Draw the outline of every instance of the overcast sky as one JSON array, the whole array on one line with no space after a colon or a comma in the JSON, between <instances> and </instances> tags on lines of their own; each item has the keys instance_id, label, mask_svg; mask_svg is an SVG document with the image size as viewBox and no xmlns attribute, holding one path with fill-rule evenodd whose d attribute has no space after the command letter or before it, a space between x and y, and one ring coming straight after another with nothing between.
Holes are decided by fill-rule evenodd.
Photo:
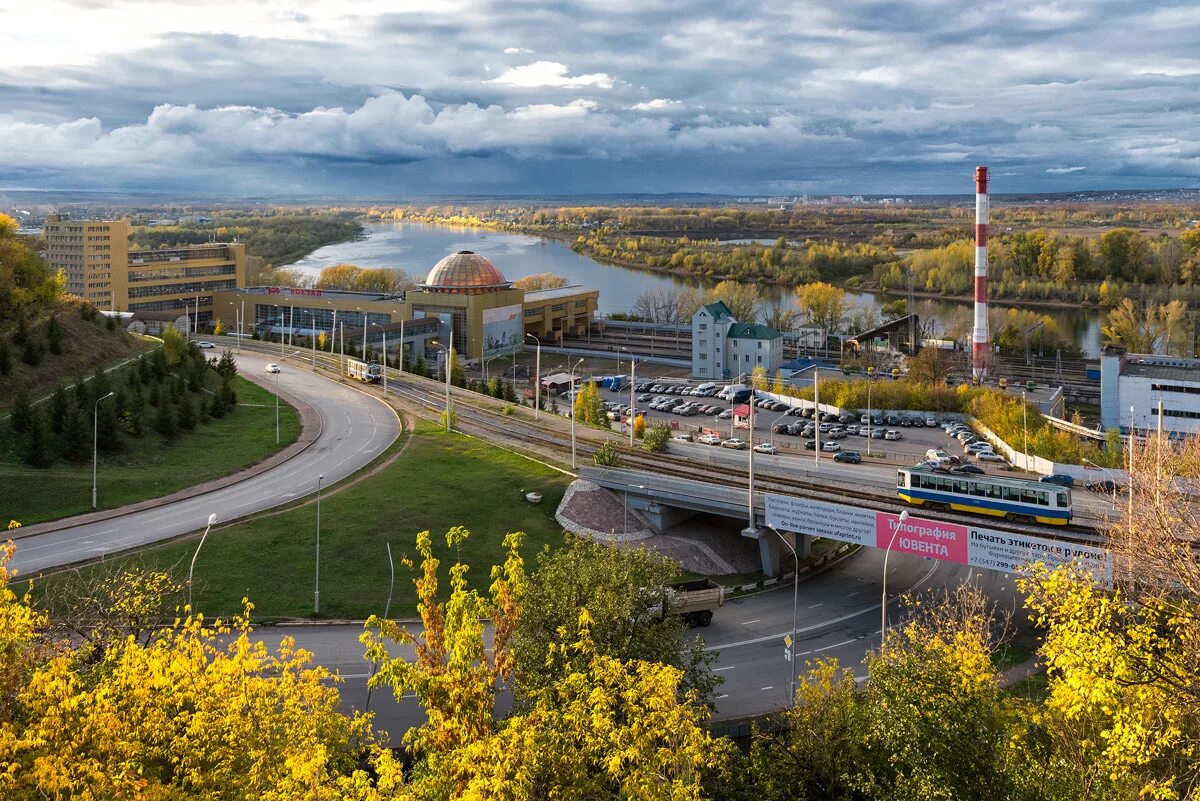
<instances>
[{"instance_id":1,"label":"overcast sky","mask_svg":"<svg viewBox=\"0 0 1200 801\"><path fill-rule=\"evenodd\" d=\"M79 188L278 194L319 193L360 196L456 193L708 192L729 193L970 193L974 164L990 164L995 192L1200 186L1200 1L1044 0L872 2L589 0L576 3L528 0L196 0L0 0L0 187Z\"/></svg>"}]
</instances>

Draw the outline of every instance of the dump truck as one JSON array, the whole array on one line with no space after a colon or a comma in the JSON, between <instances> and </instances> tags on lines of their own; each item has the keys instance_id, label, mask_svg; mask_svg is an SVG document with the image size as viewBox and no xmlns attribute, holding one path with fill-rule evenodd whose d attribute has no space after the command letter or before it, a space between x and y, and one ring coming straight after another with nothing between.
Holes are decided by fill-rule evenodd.
<instances>
[{"instance_id":1,"label":"dump truck","mask_svg":"<svg viewBox=\"0 0 1200 801\"><path fill-rule=\"evenodd\" d=\"M709 626L714 610L722 606L724 601L724 587L708 577L694 580L676 583L667 588L663 600L663 615L672 614L679 615L689 627Z\"/></svg>"}]
</instances>

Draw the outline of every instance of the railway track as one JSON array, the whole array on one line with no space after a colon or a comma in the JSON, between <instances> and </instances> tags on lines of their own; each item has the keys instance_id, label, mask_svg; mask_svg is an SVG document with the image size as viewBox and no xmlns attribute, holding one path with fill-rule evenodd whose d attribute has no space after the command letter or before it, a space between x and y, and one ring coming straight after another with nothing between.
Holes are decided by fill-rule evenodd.
<instances>
[{"instance_id":1,"label":"railway track","mask_svg":"<svg viewBox=\"0 0 1200 801\"><path fill-rule=\"evenodd\" d=\"M506 446L532 445L556 456L569 465L571 449L571 436L487 407L488 402L483 396L452 386L451 393L457 429ZM852 488L782 475L776 467L762 467L755 470L756 491L789 494L835 503L851 501L857 506L896 514L912 507L895 496L860 486ZM667 453L651 454L630 449L624 444L619 453L625 466L665 476L724 486L747 486L748 470L733 466L709 462L699 463L685 456ZM990 529L1028 535L1053 537L1083 544L1098 544L1104 541L1094 524L1074 524L1049 530L1040 526L997 519L982 520L977 516L954 512L939 513L940 519L968 526L986 525ZM419 407L433 419L437 419L445 408L445 386L441 382L407 373L389 379L388 395ZM576 430L576 462L588 461L606 440L620 444L620 440L588 427L578 426ZM321 370L340 375L340 359L326 354L317 354L316 361ZM309 362L309 354L303 351L292 354L300 361ZM271 348L256 344L251 350L270 354ZM1077 511L1076 516L1091 519Z\"/></svg>"}]
</instances>

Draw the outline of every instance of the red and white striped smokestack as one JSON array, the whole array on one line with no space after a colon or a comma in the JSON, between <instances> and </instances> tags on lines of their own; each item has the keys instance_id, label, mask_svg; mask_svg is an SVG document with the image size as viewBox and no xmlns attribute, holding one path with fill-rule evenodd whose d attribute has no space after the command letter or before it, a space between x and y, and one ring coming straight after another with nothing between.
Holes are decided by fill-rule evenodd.
<instances>
[{"instance_id":1,"label":"red and white striped smokestack","mask_svg":"<svg viewBox=\"0 0 1200 801\"><path fill-rule=\"evenodd\" d=\"M990 348L987 309L987 290L988 272L987 249L989 204L987 190L988 175L986 166L978 166L975 173L976 193L976 201L974 297L974 319L972 357L973 377L978 381L982 381L986 374Z\"/></svg>"}]
</instances>

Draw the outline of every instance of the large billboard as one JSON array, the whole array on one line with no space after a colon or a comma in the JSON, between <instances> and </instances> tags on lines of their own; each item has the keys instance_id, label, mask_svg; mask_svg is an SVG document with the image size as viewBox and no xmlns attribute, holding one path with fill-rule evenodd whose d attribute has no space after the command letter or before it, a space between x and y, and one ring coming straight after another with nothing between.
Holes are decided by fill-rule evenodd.
<instances>
[{"instance_id":1,"label":"large billboard","mask_svg":"<svg viewBox=\"0 0 1200 801\"><path fill-rule=\"evenodd\" d=\"M487 357L512 352L520 346L523 330L522 322L523 306L518 304L499 308L483 309L482 317L483 356Z\"/></svg>"},{"instance_id":2,"label":"large billboard","mask_svg":"<svg viewBox=\"0 0 1200 801\"><path fill-rule=\"evenodd\" d=\"M1045 538L910 516L903 524L898 515L855 507L768 493L765 498L766 524L773 528L853 543L869 547L888 548L895 551L986 569L1013 572L1032 562L1041 561L1051 568L1079 561L1109 585L1112 581L1111 555L1106 549Z\"/></svg>"}]
</instances>

